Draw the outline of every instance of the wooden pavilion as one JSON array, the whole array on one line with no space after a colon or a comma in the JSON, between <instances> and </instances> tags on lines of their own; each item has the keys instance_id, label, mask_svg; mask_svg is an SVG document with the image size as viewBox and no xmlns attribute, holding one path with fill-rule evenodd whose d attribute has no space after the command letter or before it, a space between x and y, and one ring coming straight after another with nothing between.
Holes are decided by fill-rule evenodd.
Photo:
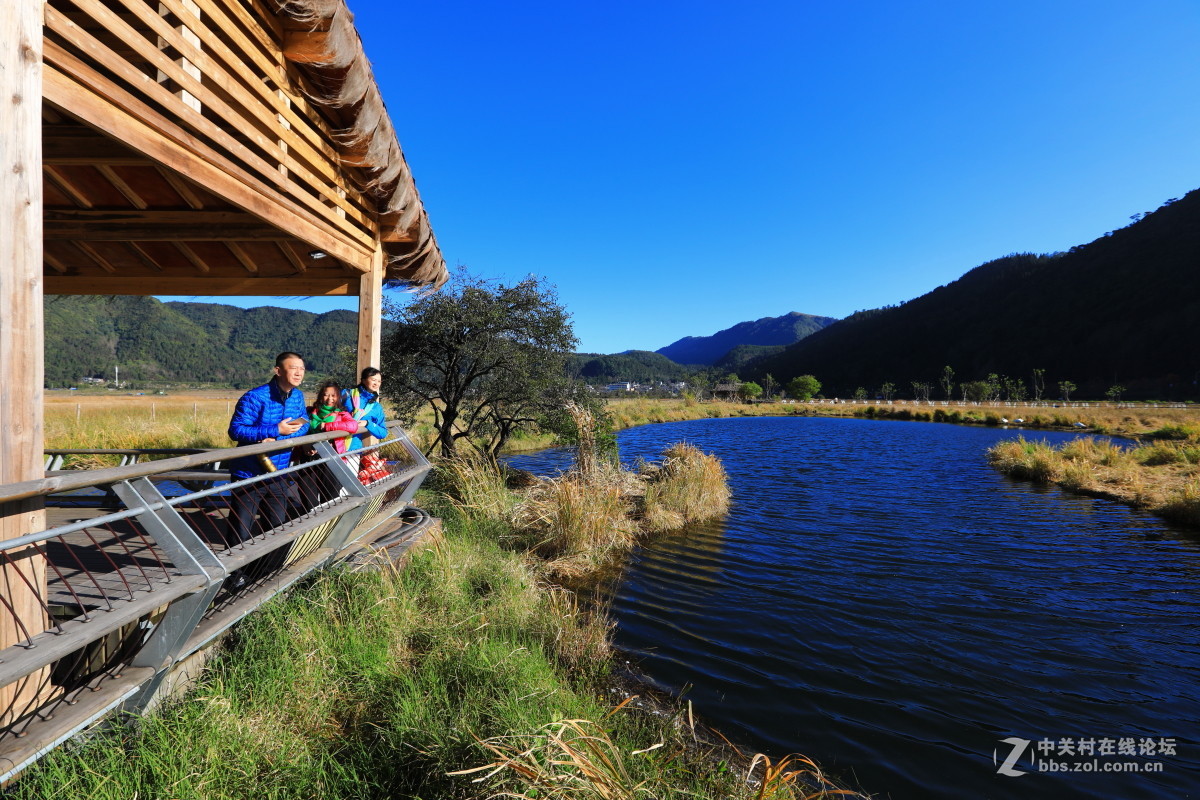
<instances>
[{"instance_id":1,"label":"wooden pavilion","mask_svg":"<svg viewBox=\"0 0 1200 800\"><path fill-rule=\"evenodd\" d=\"M111 295L359 295L359 365L378 363L382 286L388 281L435 288L447 279L445 265L344 0L3 0L0 4L0 402L5 410L5 455L0 461L0 485L39 479L43 476L43 293ZM40 497L0 508L0 541L44 529ZM0 573L0 599L18 606L30 580ZM16 634L0 630L0 647Z\"/></svg>"}]
</instances>

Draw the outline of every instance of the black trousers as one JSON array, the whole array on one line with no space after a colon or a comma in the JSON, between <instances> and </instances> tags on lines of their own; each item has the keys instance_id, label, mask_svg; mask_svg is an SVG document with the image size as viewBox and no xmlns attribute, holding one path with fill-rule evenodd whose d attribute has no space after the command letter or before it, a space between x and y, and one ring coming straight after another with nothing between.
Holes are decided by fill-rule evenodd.
<instances>
[{"instance_id":1,"label":"black trousers","mask_svg":"<svg viewBox=\"0 0 1200 800\"><path fill-rule=\"evenodd\" d=\"M276 477L231 490L230 511L225 537L227 545L232 546L246 541L254 536L280 526L289 519L289 503L298 501L299 497L294 480L287 476ZM261 512L261 526L256 529L255 521Z\"/></svg>"}]
</instances>

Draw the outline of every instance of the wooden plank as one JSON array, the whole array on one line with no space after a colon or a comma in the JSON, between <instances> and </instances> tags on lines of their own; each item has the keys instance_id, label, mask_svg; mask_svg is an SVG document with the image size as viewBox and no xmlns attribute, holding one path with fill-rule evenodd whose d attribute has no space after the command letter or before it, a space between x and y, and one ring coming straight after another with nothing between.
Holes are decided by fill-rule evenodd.
<instances>
[{"instance_id":1,"label":"wooden plank","mask_svg":"<svg viewBox=\"0 0 1200 800\"><path fill-rule=\"evenodd\" d=\"M235 242L226 242L225 246L227 247L236 259L249 273L254 274L258 273L258 266L241 245Z\"/></svg>"},{"instance_id":2,"label":"wooden plank","mask_svg":"<svg viewBox=\"0 0 1200 800\"><path fill-rule=\"evenodd\" d=\"M236 240L287 241L293 236L242 211L168 210L152 210L46 209L43 222L45 238L58 240L125 241L215 241Z\"/></svg>"},{"instance_id":3,"label":"wooden plank","mask_svg":"<svg viewBox=\"0 0 1200 800\"><path fill-rule=\"evenodd\" d=\"M280 147L276 116L265 104L253 100L250 95L225 77L219 67L196 45L200 32L208 32L199 19L199 9L193 0L184 0L180 3L160 2L159 6L171 10L187 27L174 29L142 2L124 3L166 43L182 54L181 63L171 60L160 49L140 35L135 29L97 0L77 0L77 4L107 29L132 46L136 52L182 88L181 102L195 111L200 111L189 99L202 106L210 107L221 119L242 121L238 132L248 137L272 162L282 162L311 188L331 202L339 202L338 194L330 189L330 183L345 184L347 180L327 161L328 172L322 177L317 177L303 164L293 159ZM224 98L214 93L193 74L203 68L208 78L231 98L235 91L249 115L231 106ZM368 216L342 199L343 209L353 214L361 225L369 225ZM52 29L58 30L61 18L49 12L47 20ZM214 41L211 46L223 51L223 43Z\"/></svg>"},{"instance_id":4,"label":"wooden plank","mask_svg":"<svg viewBox=\"0 0 1200 800\"><path fill-rule=\"evenodd\" d=\"M163 177L186 204L193 209L202 209L205 205L189 182L172 170L168 169L158 169L159 174Z\"/></svg>"},{"instance_id":5,"label":"wooden plank","mask_svg":"<svg viewBox=\"0 0 1200 800\"><path fill-rule=\"evenodd\" d=\"M172 123L139 104L134 98L94 72L85 88L49 63L44 67L44 96L46 100L67 110L89 124L112 136L119 137L167 168L184 173L221 198L277 226L312 246L324 250L356 270L367 271L372 255L336 232L320 225L286 197L270 189ZM64 61L72 60L68 54L60 54ZM134 115L129 108L135 108L142 113Z\"/></svg>"},{"instance_id":6,"label":"wooden plank","mask_svg":"<svg viewBox=\"0 0 1200 800\"><path fill-rule=\"evenodd\" d=\"M206 274L210 272L210 268L208 264L196 254L186 242L176 241L172 244L201 272Z\"/></svg>"},{"instance_id":7,"label":"wooden plank","mask_svg":"<svg viewBox=\"0 0 1200 800\"><path fill-rule=\"evenodd\" d=\"M164 209L179 209L188 205L172 185L164 177L158 166L148 161L143 165L134 166L122 165L106 166L107 170L120 177L134 193L145 201L147 208Z\"/></svg>"},{"instance_id":8,"label":"wooden plank","mask_svg":"<svg viewBox=\"0 0 1200 800\"><path fill-rule=\"evenodd\" d=\"M112 183L115 188L137 209L145 209L149 206L144 199L118 174L110 167L106 165L98 165L95 168Z\"/></svg>"},{"instance_id":9,"label":"wooden plank","mask_svg":"<svg viewBox=\"0 0 1200 800\"><path fill-rule=\"evenodd\" d=\"M46 7L46 26L124 81L167 109L184 124L207 137L256 173L259 179L268 184L273 184L349 235L366 244L371 235L360 230L335 213L318 198L304 191L290 191L290 185L278 172L274 162L283 157L275 142L246 124L240 126L240 132L271 158L271 163L158 83L149 80L138 67L121 57L50 5ZM78 4L132 42L141 55L228 120L235 123L242 116L203 87L126 23L96 0L78 0ZM47 42L46 57L61 66L70 68L67 60L59 57L67 52ZM83 70L70 69L90 84L91 68L74 59Z\"/></svg>"},{"instance_id":10,"label":"wooden plank","mask_svg":"<svg viewBox=\"0 0 1200 800\"><path fill-rule=\"evenodd\" d=\"M207 25L198 32L207 50L192 46L159 20L155 20L140 0L119 0L130 10L203 71L206 83L218 87L234 100L264 119L276 114L281 127L272 129L274 135L278 135L286 152L296 151L328 183L349 192L354 204L344 201L339 204L343 209L360 215L360 223L367 219L359 209L372 210L375 205L362 196L339 169L340 153L327 139L329 132L313 126L315 109L306 106L307 118L295 112L292 99L298 93L272 89L238 56L246 53L228 49L226 42L218 37L215 29ZM229 29L241 31L234 23L219 13L217 7L202 4L207 20L216 24L228 35ZM286 71L284 65L272 63L262 71L274 77L277 85L285 84ZM188 0L160 0L160 4L171 9L178 15ZM253 47L247 40L243 47Z\"/></svg>"},{"instance_id":11,"label":"wooden plank","mask_svg":"<svg viewBox=\"0 0 1200 800\"><path fill-rule=\"evenodd\" d=\"M297 274L304 274L307 270L307 265L299 253L297 253L294 247L287 243L279 244L279 248L285 257L291 264Z\"/></svg>"},{"instance_id":12,"label":"wooden plank","mask_svg":"<svg viewBox=\"0 0 1200 800\"><path fill-rule=\"evenodd\" d=\"M47 178L56 188L67 196L78 206L85 209L89 209L93 207L92 201L83 190L76 186L59 168L52 166L44 166L43 170Z\"/></svg>"},{"instance_id":13,"label":"wooden plank","mask_svg":"<svg viewBox=\"0 0 1200 800\"><path fill-rule=\"evenodd\" d=\"M77 242L76 245L94 261L99 266L105 271L111 273L116 273L116 268L93 247L88 242Z\"/></svg>"},{"instance_id":14,"label":"wooden plank","mask_svg":"<svg viewBox=\"0 0 1200 800\"><path fill-rule=\"evenodd\" d=\"M357 206L373 207L336 168L341 155L329 141L330 131L322 125L318 110L307 104L298 91L272 88L238 55L254 55L256 48L244 36L244 29L224 15L218 6L200 2L207 20L217 26L206 25L198 33L205 49L192 47L150 16L140 0L119 0L123 4L195 64L204 72L205 82L216 86L247 108L266 106L264 118L273 113L280 116L283 127L282 138L289 148L297 150L324 178L350 192ZM276 59L262 59L257 66L278 86L287 85L287 71L277 47L270 43L269 51ZM186 0L160 0L161 4L178 14ZM226 40L217 35L218 30L240 42L241 50L229 50ZM297 113L294 106L299 106L304 114Z\"/></svg>"},{"instance_id":15,"label":"wooden plank","mask_svg":"<svg viewBox=\"0 0 1200 800\"><path fill-rule=\"evenodd\" d=\"M56 295L120 295L139 296L162 295L303 296L351 296L359 290L359 278L321 278L299 277L273 278L228 278L197 276L190 277L167 276L150 279L145 277L131 278L115 277L45 276L45 293Z\"/></svg>"},{"instance_id":16,"label":"wooden plank","mask_svg":"<svg viewBox=\"0 0 1200 800\"><path fill-rule=\"evenodd\" d=\"M382 328L381 316L382 306L382 289L385 267L385 257L382 245L378 245L373 258L371 271L359 277L359 294L357 360L359 374L366 367L378 367L380 360Z\"/></svg>"},{"instance_id":17,"label":"wooden plank","mask_svg":"<svg viewBox=\"0 0 1200 800\"><path fill-rule=\"evenodd\" d=\"M43 125L43 164L56 166L79 165L148 165L152 163L149 159L113 139L98 134L90 128L77 124Z\"/></svg>"},{"instance_id":18,"label":"wooden plank","mask_svg":"<svg viewBox=\"0 0 1200 800\"><path fill-rule=\"evenodd\" d=\"M43 469L43 281L41 132L42 82L41 77L43 0L6 0L0 4L0 129L4 144L0 149L0 320L0 405L6 410L5 457L0 460L0 484L19 483L40 477ZM0 591L8 606L0 616L0 651L45 630L46 620L41 599L46 596L46 563L31 547L8 552L0 573ZM44 501L39 497L0 504L0 540L7 540L45 529ZM49 689L47 675L0 689L0 725L11 721L8 709L42 701L41 685Z\"/></svg>"}]
</instances>

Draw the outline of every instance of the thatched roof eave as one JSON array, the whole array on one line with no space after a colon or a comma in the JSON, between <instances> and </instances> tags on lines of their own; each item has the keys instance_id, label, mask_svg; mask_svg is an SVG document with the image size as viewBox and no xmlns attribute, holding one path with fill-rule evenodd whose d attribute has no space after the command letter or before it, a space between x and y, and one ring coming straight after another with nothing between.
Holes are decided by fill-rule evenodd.
<instances>
[{"instance_id":1,"label":"thatched roof eave","mask_svg":"<svg viewBox=\"0 0 1200 800\"><path fill-rule=\"evenodd\" d=\"M387 261L387 281L438 288L449 278L444 260L353 21L353 16L344 0L273 0L273 5L284 26L283 56L306 77L306 93L311 101L326 111L339 127L332 133L341 163L350 173L362 176L362 191L375 202Z\"/></svg>"}]
</instances>

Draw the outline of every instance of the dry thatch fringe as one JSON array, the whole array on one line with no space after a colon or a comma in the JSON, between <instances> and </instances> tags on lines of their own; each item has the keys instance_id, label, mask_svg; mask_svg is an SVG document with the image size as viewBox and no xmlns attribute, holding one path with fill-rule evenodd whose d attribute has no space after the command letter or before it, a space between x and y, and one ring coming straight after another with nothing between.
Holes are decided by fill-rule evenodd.
<instances>
[{"instance_id":1,"label":"dry thatch fringe","mask_svg":"<svg viewBox=\"0 0 1200 800\"><path fill-rule=\"evenodd\" d=\"M616 622L607 617L602 608L600 612L586 612L582 609L576 594L559 586L546 584L541 586L554 619L564 622L555 629L556 654L571 667L604 662L612 657L611 634ZM586 620L580 620L585 614L589 615Z\"/></svg>"},{"instance_id":2,"label":"dry thatch fringe","mask_svg":"<svg viewBox=\"0 0 1200 800\"><path fill-rule=\"evenodd\" d=\"M511 521L520 501L519 497L508 489L503 475L492 461L476 455L467 455L439 461L437 465L437 477L450 501L465 518L475 520Z\"/></svg>"},{"instance_id":3,"label":"dry thatch fringe","mask_svg":"<svg viewBox=\"0 0 1200 800\"><path fill-rule=\"evenodd\" d=\"M665 450L663 463L644 472L647 483L643 513L643 527L650 532L678 529L688 524L719 518L728 512L731 496L726 472L718 459L687 443L678 443Z\"/></svg>"},{"instance_id":4,"label":"dry thatch fringe","mask_svg":"<svg viewBox=\"0 0 1200 800\"><path fill-rule=\"evenodd\" d=\"M472 782L485 782L505 771L515 773L534 793L501 792L492 796L518 799L597 798L601 800L635 800L654 796L646 781L636 781L629 771L623 753L600 726L588 720L564 720L545 725L532 735L492 737L478 742L497 758L491 763L480 767L448 773L454 775L485 773ZM660 743L633 754L648 752L661 747Z\"/></svg>"},{"instance_id":5,"label":"dry thatch fringe","mask_svg":"<svg viewBox=\"0 0 1200 800\"><path fill-rule=\"evenodd\" d=\"M637 528L629 514L627 473L615 469L597 471L589 481L580 474L573 473L541 482L529 490L513 517L514 525L522 531L532 535L531 551L550 560L544 567L550 574L562 577L579 576L609 560L614 554L630 547L636 539Z\"/></svg>"},{"instance_id":6,"label":"dry thatch fringe","mask_svg":"<svg viewBox=\"0 0 1200 800\"><path fill-rule=\"evenodd\" d=\"M594 416L590 410L574 402L568 402L564 407L576 426L578 440L576 450L576 463L575 468L585 481L590 481L597 477L599 462L596 446L595 425Z\"/></svg>"},{"instance_id":7,"label":"dry thatch fringe","mask_svg":"<svg viewBox=\"0 0 1200 800\"><path fill-rule=\"evenodd\" d=\"M528 789L522 792L502 791L490 796L515 800L565 800L569 799L632 800L657 797L660 790L653 777L636 780L626 760L634 755L654 759L666 743L659 742L625 754L600 724L584 719L568 719L547 724L531 735L501 736L476 741L496 758L484 766L447 773L451 775L482 774L472 780L476 783L488 782L502 773L515 775ZM827 780L817 765L806 757L791 754L775 762L759 752L750 761L744 782L745 791L735 793L732 797L759 800L816 800L838 796L863 797L855 792L837 788ZM611 713L618 711L633 698L629 698Z\"/></svg>"}]
</instances>

